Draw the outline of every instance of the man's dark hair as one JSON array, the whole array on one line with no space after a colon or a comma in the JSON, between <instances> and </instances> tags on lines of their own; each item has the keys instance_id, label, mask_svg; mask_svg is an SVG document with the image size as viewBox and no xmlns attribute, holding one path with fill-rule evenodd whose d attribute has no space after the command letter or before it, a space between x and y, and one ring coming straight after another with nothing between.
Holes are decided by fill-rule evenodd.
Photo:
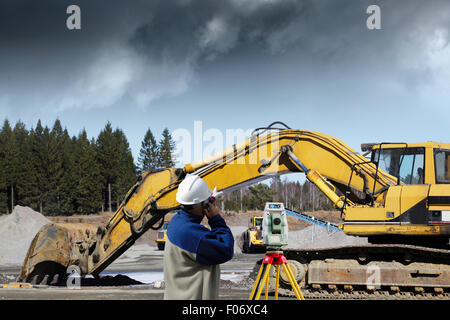
<instances>
[{"instance_id":1,"label":"man's dark hair","mask_svg":"<svg viewBox=\"0 0 450 320\"><path fill-rule=\"evenodd\" d=\"M191 205L183 205L182 203L181 208L182 209L186 211L189 211L195 209L200 206L201 206L202 202L197 204Z\"/></svg>"}]
</instances>

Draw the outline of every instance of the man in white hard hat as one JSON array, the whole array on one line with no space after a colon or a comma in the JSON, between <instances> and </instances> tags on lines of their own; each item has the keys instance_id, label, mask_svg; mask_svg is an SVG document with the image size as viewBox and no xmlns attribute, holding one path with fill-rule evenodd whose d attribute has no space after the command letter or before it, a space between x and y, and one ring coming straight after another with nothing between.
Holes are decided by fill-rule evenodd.
<instances>
[{"instance_id":1,"label":"man in white hard hat","mask_svg":"<svg viewBox=\"0 0 450 320\"><path fill-rule=\"evenodd\" d=\"M167 238L164 255L164 272L165 288L164 299L186 300L191 299L218 299L218 295L220 280L220 264L229 260L233 257L234 249L234 237L213 202L214 194L203 179L196 175L192 175L185 178L180 184L177 191L176 200L181 204L181 208L170 222L167 231ZM205 215L208 219L209 229L200 224Z\"/></svg>"}]
</instances>

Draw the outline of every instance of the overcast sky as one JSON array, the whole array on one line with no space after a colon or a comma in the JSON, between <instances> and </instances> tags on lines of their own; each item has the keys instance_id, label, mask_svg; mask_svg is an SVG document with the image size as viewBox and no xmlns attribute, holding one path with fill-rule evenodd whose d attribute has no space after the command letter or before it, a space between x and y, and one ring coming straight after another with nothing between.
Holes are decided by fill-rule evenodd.
<instances>
[{"instance_id":1,"label":"overcast sky","mask_svg":"<svg viewBox=\"0 0 450 320\"><path fill-rule=\"evenodd\" d=\"M96 136L108 121L125 131L135 158L139 151L141 141L148 127L158 138L165 126L172 131L181 128L193 131L195 119L203 121L203 129L248 129L263 126L277 120L283 121L293 128L320 131L339 138L358 151L362 142L391 141L419 142L431 140L449 142L450 122L450 1L302 0L241 0L201 1L192 0L130 1L0 0L0 120L9 119L13 124L20 119L31 129L39 119L50 127L58 117L73 136L85 128L89 136ZM66 28L67 6L77 4L81 10L81 30L70 30ZM366 25L368 5L377 4L381 10L381 30L369 30Z\"/></svg>"}]
</instances>

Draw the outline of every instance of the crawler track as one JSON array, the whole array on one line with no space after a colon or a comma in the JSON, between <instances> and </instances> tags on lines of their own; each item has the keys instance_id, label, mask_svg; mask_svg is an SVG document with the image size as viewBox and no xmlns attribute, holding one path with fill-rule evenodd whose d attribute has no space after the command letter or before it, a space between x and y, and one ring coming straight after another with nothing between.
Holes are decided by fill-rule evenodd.
<instances>
[{"instance_id":1,"label":"crawler track","mask_svg":"<svg viewBox=\"0 0 450 320\"><path fill-rule=\"evenodd\" d=\"M332 291L326 289L318 290L301 288L303 294L305 299L324 300L450 300L450 293L437 294L429 292L421 293L410 292L408 291L395 293L388 290L378 290L371 292L365 290L361 290L349 292L339 289ZM296 297L290 289L280 288L279 293L280 296Z\"/></svg>"},{"instance_id":2,"label":"crawler track","mask_svg":"<svg viewBox=\"0 0 450 320\"><path fill-rule=\"evenodd\" d=\"M367 245L305 250L285 250L284 254L289 261L295 260L299 263L301 271L295 272L303 293L306 299L371 299L394 300L450 300L450 250L409 245ZM289 284L282 281L279 294L294 297ZM372 275L376 275L375 281L370 280ZM270 283L274 283L274 272Z\"/></svg>"}]
</instances>

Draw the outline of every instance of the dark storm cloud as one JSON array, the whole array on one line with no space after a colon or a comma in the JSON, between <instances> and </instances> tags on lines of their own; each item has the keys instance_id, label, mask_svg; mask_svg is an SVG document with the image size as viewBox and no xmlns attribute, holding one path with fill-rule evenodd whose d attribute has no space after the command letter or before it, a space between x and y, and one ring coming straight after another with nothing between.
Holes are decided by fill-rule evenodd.
<instances>
[{"instance_id":1,"label":"dark storm cloud","mask_svg":"<svg viewBox=\"0 0 450 320\"><path fill-rule=\"evenodd\" d=\"M55 109L105 107L127 97L135 104L145 107L159 97L178 95L188 90L200 66L217 62L224 57L234 57L239 67L245 67L246 61L263 56L268 61L283 61L287 64L300 65L314 73L351 71L355 77L366 74L375 77L380 70L395 71L395 80L414 87L435 79L437 70L446 63L442 62L449 38L449 1L320 1L268 0L264 1L242 0L212 1L189 0L171 1L36 1L2 0L0 5L0 108L12 108L17 105L34 107L38 105L51 110ZM68 31L65 25L66 9L69 4L79 4L82 14L82 31ZM369 31L365 26L367 6L378 3L382 10L382 31ZM241 53L248 48L255 54L252 58Z\"/></svg>"},{"instance_id":2,"label":"dark storm cloud","mask_svg":"<svg viewBox=\"0 0 450 320\"><path fill-rule=\"evenodd\" d=\"M159 61L167 59L175 61L183 60L192 53L200 59L208 57L208 53L222 53L234 48L238 50L240 45L245 45L252 42L260 45L263 50L265 45L265 37L278 32L294 21L302 18L302 13L305 3L296 1L285 1L261 3L256 5L249 2L229 1L192 1L179 4L169 1L164 1L156 7L156 13L152 15L149 21L138 27L130 40L130 44L141 53Z\"/></svg>"}]
</instances>

